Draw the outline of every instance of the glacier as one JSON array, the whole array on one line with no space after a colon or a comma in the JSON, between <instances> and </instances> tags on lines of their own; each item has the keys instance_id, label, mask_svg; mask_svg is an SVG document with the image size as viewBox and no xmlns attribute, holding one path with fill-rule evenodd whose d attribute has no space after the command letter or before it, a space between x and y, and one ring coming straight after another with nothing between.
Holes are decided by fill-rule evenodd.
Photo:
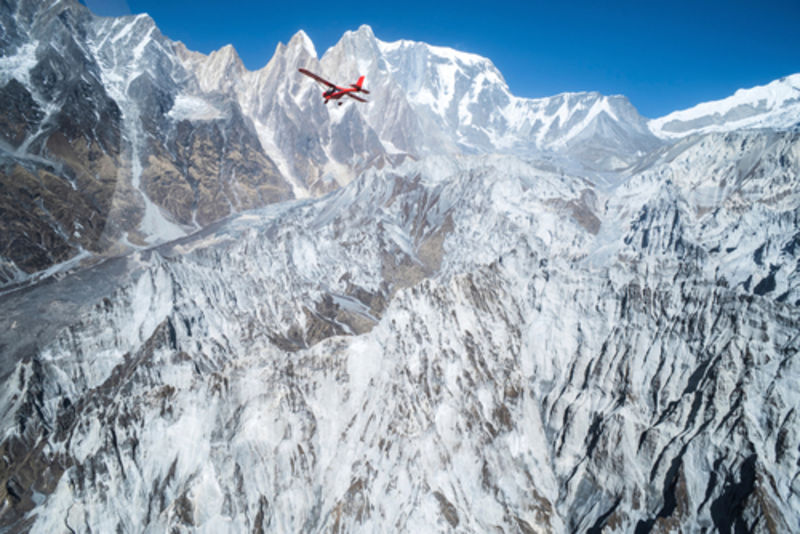
<instances>
[{"instance_id":1,"label":"glacier","mask_svg":"<svg viewBox=\"0 0 800 534\"><path fill-rule=\"evenodd\" d=\"M104 255L88 249L0 292L0 498L0 531L7 532L790 532L800 530L800 362L800 135L792 77L648 122L624 97L573 92L542 99L515 98L488 58L413 41L382 42L364 25L319 57L311 40L300 31L259 71L246 71L231 46L205 56L163 37L148 16L98 19L71 2L18 2L12 20L2 19L15 53L0 57L1 79L10 95L28 91L51 116L65 112L20 72L32 69L40 52L24 39L35 13L62 13L77 28L91 28L81 49L97 82L87 109L118 109L119 142L105 155L121 169L111 205L143 213L117 229L133 241ZM349 75L365 73L374 100L369 106L325 109L315 89L287 74L298 66ZM31 111L32 121L2 154L1 167L59 174L42 136L60 130ZM184 165L194 177L219 156L233 158L197 183L215 187L222 204L166 205L156 184ZM239 174L248 158L258 158L284 196L250 205L241 197L252 184ZM17 282L29 276L3 260L1 271ZM147 229L146 209L157 210L161 228ZM191 158L180 152L197 141ZM92 142L115 138L101 131Z\"/></svg>"},{"instance_id":2,"label":"glacier","mask_svg":"<svg viewBox=\"0 0 800 534\"><path fill-rule=\"evenodd\" d=\"M793 529L797 522L797 374L798 322L795 308L769 294L756 297L736 281L738 253L710 254L691 203L694 183L655 183L645 171L609 192L588 192L584 179L555 174L510 156L431 158L396 169L368 172L347 187L316 201L304 200L239 215L199 234L93 268L57 283L7 295L4 331L41 331L34 350L24 333L3 352L20 356L16 364L6 365L5 428L14 429L4 443L7 459L33 445L18 472L38 471L21 502L44 500L18 523L43 532L61 528L166 530L180 525L198 531L460 530L465 531L669 530L671 524L723 530L763 522ZM738 242L737 228L729 224L712 242ZM786 287L796 288L796 272L787 275ZM797 212L797 192L785 207ZM721 226L731 217L721 212L714 217Z\"/></svg>"}]
</instances>

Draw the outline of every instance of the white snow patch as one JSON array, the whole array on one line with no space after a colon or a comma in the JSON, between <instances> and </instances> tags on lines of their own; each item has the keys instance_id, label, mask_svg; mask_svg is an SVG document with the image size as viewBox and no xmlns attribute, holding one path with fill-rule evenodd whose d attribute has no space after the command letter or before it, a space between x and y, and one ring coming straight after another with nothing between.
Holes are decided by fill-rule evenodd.
<instances>
[{"instance_id":1,"label":"white snow patch","mask_svg":"<svg viewBox=\"0 0 800 534\"><path fill-rule=\"evenodd\" d=\"M264 151L276 165L280 173L291 185L294 196L298 199L309 198L310 194L307 188L294 175L291 171L291 166L283 153L278 147L274 141L275 132L260 122L254 121L258 137Z\"/></svg>"},{"instance_id":2,"label":"white snow patch","mask_svg":"<svg viewBox=\"0 0 800 534\"><path fill-rule=\"evenodd\" d=\"M410 40L400 40L392 42L386 42L376 39L380 51L384 54L396 51L403 48L416 46L422 44L434 55L454 61L458 61L465 64L475 64L487 62L490 60L479 55L460 51L449 47L437 46Z\"/></svg>"},{"instance_id":3,"label":"white snow patch","mask_svg":"<svg viewBox=\"0 0 800 534\"><path fill-rule=\"evenodd\" d=\"M206 121L219 119L223 117L223 113L217 108L206 100L197 96L185 95L178 95L168 115L175 120Z\"/></svg>"},{"instance_id":4,"label":"white snow patch","mask_svg":"<svg viewBox=\"0 0 800 534\"><path fill-rule=\"evenodd\" d=\"M0 57L0 84L4 85L12 78L16 79L26 87L30 85L30 71L37 63L35 52L39 42L31 42L21 46L15 55Z\"/></svg>"},{"instance_id":5,"label":"white snow patch","mask_svg":"<svg viewBox=\"0 0 800 534\"><path fill-rule=\"evenodd\" d=\"M347 362L347 371L350 378L349 384L351 389L352 397L359 404L363 395L367 393L371 380L379 374L382 366L382 351L380 346L375 339L367 337L362 337L353 341L348 349L349 355Z\"/></svg>"}]
</instances>

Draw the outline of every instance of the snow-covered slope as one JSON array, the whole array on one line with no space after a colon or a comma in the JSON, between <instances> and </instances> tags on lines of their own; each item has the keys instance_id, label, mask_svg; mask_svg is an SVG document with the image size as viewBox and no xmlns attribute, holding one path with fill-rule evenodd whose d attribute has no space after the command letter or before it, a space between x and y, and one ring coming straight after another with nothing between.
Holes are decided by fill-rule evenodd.
<instances>
[{"instance_id":1,"label":"snow-covered slope","mask_svg":"<svg viewBox=\"0 0 800 534\"><path fill-rule=\"evenodd\" d=\"M387 156L384 149L375 134L355 109L347 108L329 110L323 104L315 85L296 71L301 67L319 71L320 67L313 44L305 33L300 30L286 45L279 43L273 56L264 68L257 71L247 71L232 48L228 46L207 56L187 51L182 45L178 46L179 57L186 68L196 74L199 85L206 91L234 96L245 114L252 120L261 144L276 162L283 175L292 182L294 194L298 197L315 196L335 189L351 181L359 171L372 166L384 166Z\"/></svg>"},{"instance_id":2,"label":"snow-covered slope","mask_svg":"<svg viewBox=\"0 0 800 534\"><path fill-rule=\"evenodd\" d=\"M533 100L515 98L490 60L455 50L406 41L388 44L377 39L367 25L347 34L319 60L313 43L301 30L286 45L280 44L263 70L247 71L231 45L204 56L166 38L147 15L112 18L96 17L74 0L53 1L13 0L1 15L6 34L0 56L0 115L3 125L0 155L5 193L0 200L19 224L4 227L0 244L0 284L11 287L76 263L174 239L238 211L293 197L317 196L342 187L364 170L397 165L406 159L444 153L510 153L529 159L550 160L554 166L605 171L627 167L661 144L625 97L580 93ZM368 105L324 106L317 85L296 71L303 66L339 81L365 74L373 94ZM37 190L33 198L13 193L20 182L25 191Z\"/></svg>"},{"instance_id":3,"label":"snow-covered slope","mask_svg":"<svg viewBox=\"0 0 800 534\"><path fill-rule=\"evenodd\" d=\"M794 76L697 109L679 120L646 123L624 97L575 92L542 99L517 99L489 59L424 43L379 41L366 25L346 35L320 58L307 35L300 31L257 72L245 69L232 46L204 56L164 37L148 16L99 19L73 1L9 0L0 12L0 210L0 284L66 268L73 271L0 294L0 532L173 532L792 532L800 527L800 421L797 414L800 341L800 152ZM343 82L365 73L371 103L323 106L316 84L296 72L301 66Z\"/></svg>"},{"instance_id":4,"label":"snow-covered slope","mask_svg":"<svg viewBox=\"0 0 800 534\"><path fill-rule=\"evenodd\" d=\"M522 99L511 94L501 74L489 59L472 54L412 41L383 42L376 38L367 25L348 33L322 57L322 66L329 72L352 77L365 73L374 94L373 103L364 110L369 122L378 133L392 145L416 154L449 152L486 153L501 152L531 157L540 152L568 153L571 158L593 168L612 169L625 167L660 144L647 128L646 122L624 96L607 97L596 93L569 93L541 99ZM396 128L394 120L402 121L404 128ZM405 138L398 137L398 130L407 132Z\"/></svg>"},{"instance_id":5,"label":"snow-covered slope","mask_svg":"<svg viewBox=\"0 0 800 534\"><path fill-rule=\"evenodd\" d=\"M322 200L287 203L237 216L188 238L2 299L4 352L3 451L13 469L5 475L4 524L46 533L58 528L225 531L524 531L664 531L680 527L725 530L764 523L786 532L798 523L797 372L798 249L782 226L799 215L797 134L746 134L737 139L720 136L678 146L613 190L598 190L579 177L553 173L508 156L432 157L391 170L372 171ZM777 264L774 290L762 291L739 281L739 271ZM705 153L734 164L696 168L691 162ZM756 172L742 176L756 152L764 155ZM705 193L725 181L716 198ZM769 187L753 187L762 175ZM59 308L42 308L55 297Z\"/></svg>"},{"instance_id":6,"label":"snow-covered slope","mask_svg":"<svg viewBox=\"0 0 800 534\"><path fill-rule=\"evenodd\" d=\"M279 45L272 59L262 70L246 72L230 46L205 56L177 47L185 68L197 74L200 86L206 91L235 94L244 112L253 119L261 142L295 186L296 196L325 192L348 182L363 169L399 163L403 158L445 153L510 153L525 157L568 153L573 162L603 170L625 167L662 143L646 128L646 123L623 96L606 97L595 93L564 94L551 98L531 100L514 97L490 60L476 55L410 41L387 43L376 38L369 26L347 33L318 60L316 49L302 30L285 45ZM296 71L302 66L334 80L354 80L365 74L371 95L367 105L324 106L319 96L322 89Z\"/></svg>"},{"instance_id":7,"label":"snow-covered slope","mask_svg":"<svg viewBox=\"0 0 800 534\"><path fill-rule=\"evenodd\" d=\"M661 138L673 139L696 133L721 132L747 128L759 128L790 129L800 124L800 74L795 74L774 81L766 85L747 89L740 89L734 95L721 100L703 103L689 109L674 112L649 122L650 129Z\"/></svg>"}]
</instances>

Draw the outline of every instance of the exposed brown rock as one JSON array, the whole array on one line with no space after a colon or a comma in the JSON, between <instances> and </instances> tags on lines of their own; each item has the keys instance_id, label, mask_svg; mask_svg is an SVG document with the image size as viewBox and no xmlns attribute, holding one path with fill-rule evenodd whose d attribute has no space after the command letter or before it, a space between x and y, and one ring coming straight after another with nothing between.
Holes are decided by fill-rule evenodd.
<instances>
[{"instance_id":1,"label":"exposed brown rock","mask_svg":"<svg viewBox=\"0 0 800 534\"><path fill-rule=\"evenodd\" d=\"M236 132L222 121L191 122L186 120L177 123L174 141L164 146L153 140L149 146L150 153L145 161L141 180L145 191L155 203L173 215L178 222L187 225L197 223L203 227L236 211L251 209L291 198L291 190L251 134Z\"/></svg>"},{"instance_id":2,"label":"exposed brown rock","mask_svg":"<svg viewBox=\"0 0 800 534\"><path fill-rule=\"evenodd\" d=\"M434 495L439 503L441 514L453 528L457 527L460 521L455 507L440 491L435 491Z\"/></svg>"}]
</instances>

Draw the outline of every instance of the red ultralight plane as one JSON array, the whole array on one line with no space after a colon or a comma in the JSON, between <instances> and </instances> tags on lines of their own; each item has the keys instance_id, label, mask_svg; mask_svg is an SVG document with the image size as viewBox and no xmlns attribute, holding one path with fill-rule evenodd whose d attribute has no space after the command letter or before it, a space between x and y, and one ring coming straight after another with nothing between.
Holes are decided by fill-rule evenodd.
<instances>
[{"instance_id":1,"label":"red ultralight plane","mask_svg":"<svg viewBox=\"0 0 800 534\"><path fill-rule=\"evenodd\" d=\"M361 87L366 76L361 76L355 84L351 84L349 88L338 86L303 68L298 68L299 72L308 76L320 83L330 88L322 93L325 105L330 100L337 100L345 95L358 101L365 103L369 101L354 95L353 93L359 92L369 94L367 90ZM338 102L338 105L342 106L342 102Z\"/></svg>"}]
</instances>

